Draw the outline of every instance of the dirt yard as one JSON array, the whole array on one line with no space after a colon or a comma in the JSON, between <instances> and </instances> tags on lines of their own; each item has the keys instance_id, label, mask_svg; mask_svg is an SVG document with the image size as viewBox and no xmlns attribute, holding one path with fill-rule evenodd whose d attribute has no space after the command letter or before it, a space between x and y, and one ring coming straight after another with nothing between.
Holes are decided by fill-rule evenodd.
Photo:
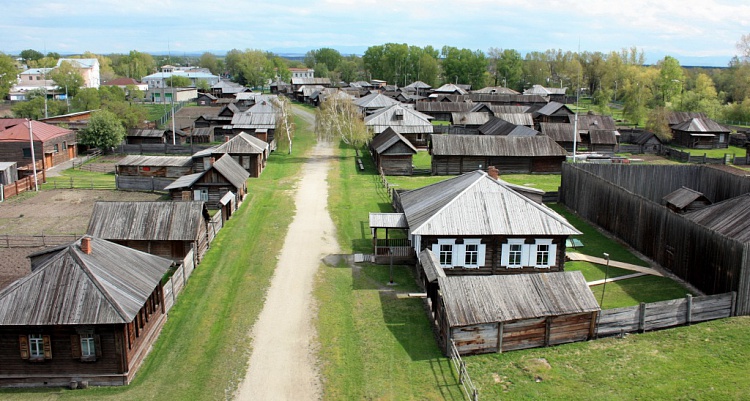
<instances>
[{"instance_id":1,"label":"dirt yard","mask_svg":"<svg viewBox=\"0 0 750 401\"><path fill-rule=\"evenodd\" d=\"M152 193L94 190L49 190L36 193L27 192L0 203L0 289L31 272L27 255L45 249L44 247L5 248L4 236L31 235L72 235L82 235L86 230L93 206L95 201L142 201L157 200L162 196Z\"/></svg>"}]
</instances>

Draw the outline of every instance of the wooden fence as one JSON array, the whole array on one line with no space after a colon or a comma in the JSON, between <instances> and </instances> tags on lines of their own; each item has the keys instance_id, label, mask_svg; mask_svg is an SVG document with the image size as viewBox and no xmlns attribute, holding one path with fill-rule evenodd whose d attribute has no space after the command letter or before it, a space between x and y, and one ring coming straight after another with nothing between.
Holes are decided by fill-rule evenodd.
<instances>
[{"instance_id":1,"label":"wooden fence","mask_svg":"<svg viewBox=\"0 0 750 401\"><path fill-rule=\"evenodd\" d=\"M710 199L718 202L750 192L750 180L706 167L689 165L675 166L563 164L561 201L583 218L610 232L634 248L708 295L737 291L737 315L750 314L750 258L750 246L695 223L683 215L672 212L660 203L665 195L683 186L702 192Z\"/></svg>"},{"instance_id":2,"label":"wooden fence","mask_svg":"<svg viewBox=\"0 0 750 401\"><path fill-rule=\"evenodd\" d=\"M462 389L467 398L472 401L478 401L479 399L478 391L472 382L465 364L458 351L453 340L450 340L449 348L449 354L448 356L455 371L459 378L459 383L462 387Z\"/></svg>"},{"instance_id":3,"label":"wooden fence","mask_svg":"<svg viewBox=\"0 0 750 401\"><path fill-rule=\"evenodd\" d=\"M126 144L122 143L118 147L114 148L114 151L121 154L193 154L199 151L207 149L212 145L202 144L174 145L170 144Z\"/></svg>"},{"instance_id":4,"label":"wooden fence","mask_svg":"<svg viewBox=\"0 0 750 401\"><path fill-rule=\"evenodd\" d=\"M55 177L54 179L50 178L48 185L44 188L51 189L79 189L102 190L112 190L117 189L115 181L103 181L99 179L75 177Z\"/></svg>"},{"instance_id":5,"label":"wooden fence","mask_svg":"<svg viewBox=\"0 0 750 401\"><path fill-rule=\"evenodd\" d=\"M192 249L185 257L182 263L175 271L163 286L164 293L165 307L167 312L173 307L179 294L186 284L195 267L193 251Z\"/></svg>"},{"instance_id":6,"label":"wooden fence","mask_svg":"<svg viewBox=\"0 0 750 401\"><path fill-rule=\"evenodd\" d=\"M157 177L129 176L117 175L115 178L115 185L116 189L121 190L144 191L148 191L152 192L159 191L165 191L164 188L174 182L174 178Z\"/></svg>"},{"instance_id":7,"label":"wooden fence","mask_svg":"<svg viewBox=\"0 0 750 401\"><path fill-rule=\"evenodd\" d=\"M733 316L736 302L736 292L698 297L689 295L685 298L651 303L642 303L638 306L603 310L599 315L596 329L597 337L620 335L626 333L643 332L707 321Z\"/></svg>"},{"instance_id":8,"label":"wooden fence","mask_svg":"<svg viewBox=\"0 0 750 401\"><path fill-rule=\"evenodd\" d=\"M30 175L20 179L11 184L6 185L0 184L0 201L4 201L6 199L27 191L36 189L35 183L33 175ZM37 175L38 184L42 184L46 182L46 173L43 169Z\"/></svg>"},{"instance_id":9,"label":"wooden fence","mask_svg":"<svg viewBox=\"0 0 750 401\"><path fill-rule=\"evenodd\" d=\"M69 244L79 239L82 236L78 234L60 235L47 235L43 234L37 235L7 235L9 234L0 235L0 247L7 248L15 248L38 247L55 246Z\"/></svg>"},{"instance_id":10,"label":"wooden fence","mask_svg":"<svg viewBox=\"0 0 750 401\"><path fill-rule=\"evenodd\" d=\"M702 155L692 155L691 153L682 151L671 147L662 147L660 154L668 158L682 162L698 164L716 164L723 165L732 163L736 160L739 160L741 164L745 158L736 156L736 154L725 153L723 157L715 158L707 157L706 152Z\"/></svg>"},{"instance_id":11,"label":"wooden fence","mask_svg":"<svg viewBox=\"0 0 750 401\"><path fill-rule=\"evenodd\" d=\"M221 212L218 212L213 216L208 223L207 232L208 230L208 240L209 244L211 243L223 226L223 221Z\"/></svg>"}]
</instances>

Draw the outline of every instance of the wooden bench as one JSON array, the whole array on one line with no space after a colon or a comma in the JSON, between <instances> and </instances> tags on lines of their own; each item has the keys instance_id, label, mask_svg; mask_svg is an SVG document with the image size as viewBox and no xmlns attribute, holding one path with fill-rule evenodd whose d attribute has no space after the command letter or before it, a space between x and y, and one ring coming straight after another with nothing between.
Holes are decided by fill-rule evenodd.
<instances>
[{"instance_id":1,"label":"wooden bench","mask_svg":"<svg viewBox=\"0 0 750 401\"><path fill-rule=\"evenodd\" d=\"M357 163L359 167L360 171L364 171L364 166L362 161L361 158L357 158Z\"/></svg>"}]
</instances>

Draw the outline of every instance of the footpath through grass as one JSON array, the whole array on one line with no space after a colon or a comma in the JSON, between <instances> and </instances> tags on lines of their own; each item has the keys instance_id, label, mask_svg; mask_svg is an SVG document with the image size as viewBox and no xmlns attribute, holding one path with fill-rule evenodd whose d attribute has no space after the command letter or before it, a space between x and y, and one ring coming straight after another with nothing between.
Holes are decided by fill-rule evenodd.
<instances>
[{"instance_id":1,"label":"footpath through grass","mask_svg":"<svg viewBox=\"0 0 750 401\"><path fill-rule=\"evenodd\" d=\"M321 266L315 293L320 306L317 325L321 348L320 355L323 368L326 400L463 400L462 396L448 359L438 349L421 299L404 297L396 295L419 291L411 271L407 266L394 266L394 286L389 286L389 266L359 264L353 268L343 263L338 266ZM362 173L355 166L354 150L342 145L329 175L329 209L336 227L340 245L344 253L361 252L372 253L368 217L370 211L392 211L388 195L379 183L379 178L369 157L362 158L366 168Z\"/></svg>"},{"instance_id":2,"label":"footpath through grass","mask_svg":"<svg viewBox=\"0 0 750 401\"><path fill-rule=\"evenodd\" d=\"M131 385L123 387L96 388L74 391L62 389L0 390L0 398L5 400L56 399L137 400L228 400L244 376L250 349L249 331L263 307L264 295L276 265L276 258L293 217L294 204L291 196L307 151L314 144L314 136L298 121L299 128L292 155L277 151L272 154L266 169L259 179L249 179L249 193L240 209L219 233L201 264L197 267L179 298L150 354Z\"/></svg>"}]
</instances>

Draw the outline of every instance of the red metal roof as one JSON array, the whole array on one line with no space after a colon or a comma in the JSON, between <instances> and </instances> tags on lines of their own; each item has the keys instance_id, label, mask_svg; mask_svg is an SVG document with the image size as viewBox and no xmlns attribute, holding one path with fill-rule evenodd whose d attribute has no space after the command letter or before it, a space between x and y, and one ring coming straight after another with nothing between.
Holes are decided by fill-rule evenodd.
<instances>
[{"instance_id":1,"label":"red metal roof","mask_svg":"<svg viewBox=\"0 0 750 401\"><path fill-rule=\"evenodd\" d=\"M24 119L0 119L0 142L8 142L29 141L29 122ZM32 132L34 141L39 141L44 142L59 136L71 133L73 131L37 121L32 121Z\"/></svg>"},{"instance_id":2,"label":"red metal roof","mask_svg":"<svg viewBox=\"0 0 750 401\"><path fill-rule=\"evenodd\" d=\"M132 78L117 78L112 80L111 80L104 83L101 85L108 86L117 86L121 85L125 86L130 85L137 85L142 84L136 80Z\"/></svg>"}]
</instances>

